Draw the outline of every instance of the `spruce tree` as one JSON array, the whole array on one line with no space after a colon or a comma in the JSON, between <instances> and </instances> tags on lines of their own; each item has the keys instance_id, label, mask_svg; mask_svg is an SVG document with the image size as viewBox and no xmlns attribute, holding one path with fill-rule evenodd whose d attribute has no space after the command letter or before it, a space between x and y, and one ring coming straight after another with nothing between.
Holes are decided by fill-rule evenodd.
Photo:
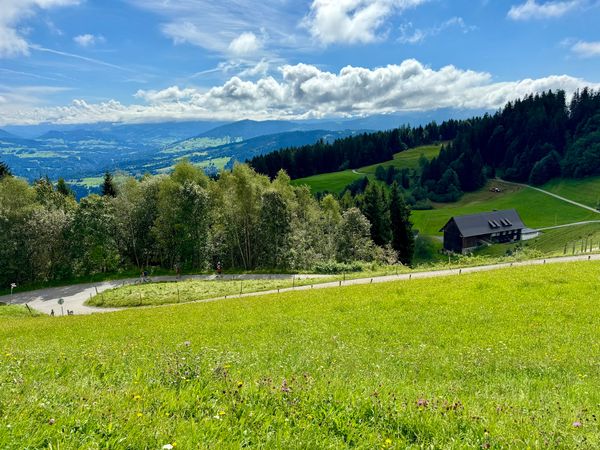
<instances>
[{"instance_id":1,"label":"spruce tree","mask_svg":"<svg viewBox=\"0 0 600 450\"><path fill-rule=\"evenodd\" d=\"M6 177L8 177L12 176L12 174L7 164L1 161L0 162L0 180Z\"/></svg>"},{"instance_id":2,"label":"spruce tree","mask_svg":"<svg viewBox=\"0 0 600 450\"><path fill-rule=\"evenodd\" d=\"M376 245L383 246L390 242L391 236L389 222L389 212L384 189L377 184L373 183L369 183L363 197L363 212L365 216L369 221L371 225L371 236L373 241Z\"/></svg>"},{"instance_id":3,"label":"spruce tree","mask_svg":"<svg viewBox=\"0 0 600 450\"><path fill-rule=\"evenodd\" d=\"M117 196L117 192L116 187L114 184L113 178L110 172L106 172L104 177L104 181L101 190L102 196L115 197Z\"/></svg>"},{"instance_id":4,"label":"spruce tree","mask_svg":"<svg viewBox=\"0 0 600 450\"><path fill-rule=\"evenodd\" d=\"M72 190L65 181L64 178L59 178L57 182L56 191L65 197L73 196L74 198L74 194Z\"/></svg>"},{"instance_id":5,"label":"spruce tree","mask_svg":"<svg viewBox=\"0 0 600 450\"><path fill-rule=\"evenodd\" d=\"M405 201L396 182L394 182L391 189L390 208L389 206L392 237L392 247L398 252L399 260L406 265L410 265L413 259L415 243L412 228L412 224L410 220L411 211Z\"/></svg>"}]
</instances>

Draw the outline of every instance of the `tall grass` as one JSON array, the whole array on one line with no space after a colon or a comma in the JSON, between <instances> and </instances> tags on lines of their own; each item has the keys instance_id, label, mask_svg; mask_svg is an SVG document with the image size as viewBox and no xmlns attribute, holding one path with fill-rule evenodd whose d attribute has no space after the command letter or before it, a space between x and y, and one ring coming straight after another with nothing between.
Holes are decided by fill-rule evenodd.
<instances>
[{"instance_id":1,"label":"tall grass","mask_svg":"<svg viewBox=\"0 0 600 450\"><path fill-rule=\"evenodd\" d=\"M579 263L518 268L455 277L282 294L278 296L118 312L96 316L0 320L0 448L104 448L159 449L172 444L176 448L439 448L450 449L477 448L599 448L600 322L597 279L600 263Z\"/></svg>"}]
</instances>

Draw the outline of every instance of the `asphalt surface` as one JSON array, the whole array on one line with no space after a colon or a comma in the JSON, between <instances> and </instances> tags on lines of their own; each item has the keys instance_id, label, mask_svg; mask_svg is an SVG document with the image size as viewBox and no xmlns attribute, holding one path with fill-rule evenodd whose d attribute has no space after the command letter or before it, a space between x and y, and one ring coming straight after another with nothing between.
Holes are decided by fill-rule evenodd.
<instances>
[{"instance_id":1,"label":"asphalt surface","mask_svg":"<svg viewBox=\"0 0 600 450\"><path fill-rule=\"evenodd\" d=\"M91 284L83 284L64 287L57 287L22 293L15 294L12 299L8 296L0 297L0 302L19 304L27 304L31 307L43 313L50 314L53 309L57 316L72 310L75 315L113 312L119 310L114 308L99 308L84 306L85 301L95 294L123 285L137 283L139 279L122 280ZM457 276L472 273L527 266L582 261L600 261L600 254L531 260L527 261L434 271L415 272L408 274L395 275L347 280L342 282L338 281L274 290L201 300L196 303L202 303L237 298L242 298L277 294L287 292L338 288L336 287L394 282L408 282L413 279L418 279L451 276ZM224 275L224 279L248 280L255 279L290 279L293 275ZM180 279L214 280L216 276L187 276ZM155 277L151 281L177 281L177 277ZM297 278L322 278L324 275L296 275ZM62 308L57 302L60 298L65 299Z\"/></svg>"}]
</instances>

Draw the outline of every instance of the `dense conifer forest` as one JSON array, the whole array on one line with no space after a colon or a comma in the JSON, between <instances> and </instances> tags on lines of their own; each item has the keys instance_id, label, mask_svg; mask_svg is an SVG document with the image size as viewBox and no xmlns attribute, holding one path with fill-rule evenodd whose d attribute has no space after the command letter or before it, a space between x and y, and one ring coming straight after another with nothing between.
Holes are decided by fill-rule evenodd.
<instances>
[{"instance_id":1,"label":"dense conifer forest","mask_svg":"<svg viewBox=\"0 0 600 450\"><path fill-rule=\"evenodd\" d=\"M393 173L378 172L377 178L390 184L395 180L405 189L410 188L419 200L425 197L437 202L452 202L461 197L462 193L476 190L482 187L487 179L498 176L508 180L540 185L555 177L578 178L600 174L600 92L584 89L575 93L569 101L564 91L548 92L529 96L510 103L496 113L461 121L450 120L439 125L434 122L424 127L403 127L389 131L351 137L328 144L320 142L315 145L286 149L254 158L248 163L261 173L274 177L280 169L286 170L292 178L301 178L317 174L357 168L390 160L394 154L409 148L437 142L446 142L439 156L430 161L421 161L421 173L412 184L406 172L399 178ZM366 180L359 180L347 188L354 194L366 189Z\"/></svg>"},{"instance_id":2,"label":"dense conifer forest","mask_svg":"<svg viewBox=\"0 0 600 450\"><path fill-rule=\"evenodd\" d=\"M292 179L301 178L317 174L353 169L390 160L394 154L410 148L435 142L452 140L456 135L459 129L467 124L461 121L452 120L439 124L433 122L425 126L414 127L404 126L388 131L363 134L338 140L330 144L320 141L313 145L309 145L296 148L287 148L264 155L256 156L248 162L255 170L272 178L282 169L286 171Z\"/></svg>"},{"instance_id":3,"label":"dense conifer forest","mask_svg":"<svg viewBox=\"0 0 600 450\"><path fill-rule=\"evenodd\" d=\"M488 178L498 176L508 180L540 185L556 177L578 178L600 174L600 93L585 89L574 94L568 103L565 93L561 91L529 96L511 103L495 114L471 119L468 126L461 127L456 138L442 150L438 158L424 164L420 182L428 191L432 199L440 201L453 201L463 193L479 189Z\"/></svg>"}]
</instances>

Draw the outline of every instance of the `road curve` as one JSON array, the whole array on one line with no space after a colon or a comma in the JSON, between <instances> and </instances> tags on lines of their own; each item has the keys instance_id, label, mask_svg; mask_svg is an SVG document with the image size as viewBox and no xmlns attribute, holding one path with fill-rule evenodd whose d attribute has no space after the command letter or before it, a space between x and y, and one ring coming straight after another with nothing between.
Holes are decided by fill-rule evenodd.
<instances>
[{"instance_id":1,"label":"road curve","mask_svg":"<svg viewBox=\"0 0 600 450\"><path fill-rule=\"evenodd\" d=\"M321 283L296 287L201 300L181 304L210 302L236 298L242 298L269 295L295 291L304 291L314 289L327 289L347 286L371 284L418 279L460 275L516 267L584 261L600 261L600 254L595 254L531 260L519 262L494 264L474 267L418 272L407 274L385 276ZM58 288L51 288L13 295L13 304L25 304L48 315L53 309L57 315L61 315L61 309L57 302L59 298L63 298L65 314L67 310L74 311L75 315L112 312L119 310L112 308L96 308L85 306L85 301L98 290L100 292L137 281L137 278L93 284L84 284ZM226 277L230 279L289 279L292 275L235 275ZM215 276L188 276L181 279L212 280ZM176 277L156 277L152 281L177 281ZM0 297L0 302L9 302L10 296ZM299 275L305 277L321 277L324 275ZM176 306L174 305L147 306L150 307Z\"/></svg>"},{"instance_id":2,"label":"road curve","mask_svg":"<svg viewBox=\"0 0 600 450\"><path fill-rule=\"evenodd\" d=\"M67 314L67 311L72 311L76 315L112 312L119 310L119 308L102 308L86 306L85 302L95 294L117 287L139 283L140 278L130 278L120 280L81 284L62 287L55 287L26 292L6 296L0 296L0 303L27 304L32 308L46 314L51 314L52 310L57 315ZM328 275L300 275L263 274L249 275L223 275L220 279L230 280L291 279L294 275L297 279L308 278L324 278ZM190 280L208 281L216 279L216 275L190 275L179 278L172 276L151 277L151 282L170 282ZM64 301L62 307L57 303L61 297Z\"/></svg>"}]
</instances>

